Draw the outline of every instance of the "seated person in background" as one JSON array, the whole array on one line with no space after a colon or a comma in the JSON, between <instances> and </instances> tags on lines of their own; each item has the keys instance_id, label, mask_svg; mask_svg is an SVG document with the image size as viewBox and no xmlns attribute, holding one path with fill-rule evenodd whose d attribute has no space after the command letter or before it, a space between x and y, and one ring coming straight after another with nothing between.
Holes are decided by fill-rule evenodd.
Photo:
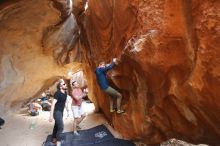
<instances>
[{"instance_id":1,"label":"seated person in background","mask_svg":"<svg viewBox=\"0 0 220 146\"><path fill-rule=\"evenodd\" d=\"M86 95L82 98L85 100L89 100L88 95L88 87L86 85L83 89L82 87L83 93Z\"/></svg>"},{"instance_id":2,"label":"seated person in background","mask_svg":"<svg viewBox=\"0 0 220 146\"><path fill-rule=\"evenodd\" d=\"M42 94L41 101L41 105L43 110L46 111L50 111L51 107L51 103L49 102L48 102L46 93L44 91Z\"/></svg>"},{"instance_id":3,"label":"seated person in background","mask_svg":"<svg viewBox=\"0 0 220 146\"><path fill-rule=\"evenodd\" d=\"M45 91L46 97L50 98L48 97L53 97L53 94L52 96L51 92L49 88Z\"/></svg>"},{"instance_id":4,"label":"seated person in background","mask_svg":"<svg viewBox=\"0 0 220 146\"><path fill-rule=\"evenodd\" d=\"M40 106L39 104L35 102L31 102L29 105L29 110L28 111L31 116L35 116L39 115L39 110L42 110L41 104Z\"/></svg>"},{"instance_id":5,"label":"seated person in background","mask_svg":"<svg viewBox=\"0 0 220 146\"><path fill-rule=\"evenodd\" d=\"M87 103L91 103L93 102L89 99L88 94L89 90L88 92L88 87L86 85L83 89L82 87L83 92L85 95L83 98L83 100Z\"/></svg>"},{"instance_id":6,"label":"seated person in background","mask_svg":"<svg viewBox=\"0 0 220 146\"><path fill-rule=\"evenodd\" d=\"M0 116L0 130L2 125L3 126L5 122Z\"/></svg>"}]
</instances>

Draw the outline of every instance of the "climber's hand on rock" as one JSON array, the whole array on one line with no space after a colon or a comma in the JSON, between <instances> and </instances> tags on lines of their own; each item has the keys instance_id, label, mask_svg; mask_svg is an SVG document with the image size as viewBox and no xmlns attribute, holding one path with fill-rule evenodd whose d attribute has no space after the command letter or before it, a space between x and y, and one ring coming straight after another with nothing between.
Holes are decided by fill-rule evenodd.
<instances>
[{"instance_id":1,"label":"climber's hand on rock","mask_svg":"<svg viewBox=\"0 0 220 146\"><path fill-rule=\"evenodd\" d=\"M117 58L113 58L113 62L116 63L117 63Z\"/></svg>"}]
</instances>

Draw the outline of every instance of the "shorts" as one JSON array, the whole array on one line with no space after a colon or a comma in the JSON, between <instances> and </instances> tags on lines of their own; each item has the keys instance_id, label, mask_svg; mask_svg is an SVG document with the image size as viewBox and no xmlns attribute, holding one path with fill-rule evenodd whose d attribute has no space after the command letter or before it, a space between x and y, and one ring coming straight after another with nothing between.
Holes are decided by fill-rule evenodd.
<instances>
[{"instance_id":1,"label":"shorts","mask_svg":"<svg viewBox=\"0 0 220 146\"><path fill-rule=\"evenodd\" d=\"M80 118L83 114L84 113L82 107L83 106L71 106L72 111L74 119L75 118Z\"/></svg>"},{"instance_id":2,"label":"shorts","mask_svg":"<svg viewBox=\"0 0 220 146\"><path fill-rule=\"evenodd\" d=\"M105 92L113 98L116 98L114 99L121 97L122 96L118 91L113 88L109 86L108 88L103 91Z\"/></svg>"}]
</instances>

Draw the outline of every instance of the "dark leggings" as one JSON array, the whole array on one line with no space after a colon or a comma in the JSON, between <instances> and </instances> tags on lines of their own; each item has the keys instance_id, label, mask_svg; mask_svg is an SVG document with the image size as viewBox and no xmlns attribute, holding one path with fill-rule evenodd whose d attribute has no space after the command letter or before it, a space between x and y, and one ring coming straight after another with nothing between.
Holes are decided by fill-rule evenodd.
<instances>
[{"instance_id":1,"label":"dark leggings","mask_svg":"<svg viewBox=\"0 0 220 146\"><path fill-rule=\"evenodd\" d=\"M64 128L63 119L63 112L59 111L54 111L54 115L52 116L54 116L55 124L53 130L52 138L56 138L58 140L56 141L61 141L61 134Z\"/></svg>"}]
</instances>

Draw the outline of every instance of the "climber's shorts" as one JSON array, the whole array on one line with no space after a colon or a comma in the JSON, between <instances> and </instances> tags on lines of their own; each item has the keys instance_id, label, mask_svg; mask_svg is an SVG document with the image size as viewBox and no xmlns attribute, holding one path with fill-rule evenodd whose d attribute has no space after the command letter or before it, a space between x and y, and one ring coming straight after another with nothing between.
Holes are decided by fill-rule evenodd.
<instances>
[{"instance_id":1,"label":"climber's shorts","mask_svg":"<svg viewBox=\"0 0 220 146\"><path fill-rule=\"evenodd\" d=\"M122 96L118 91L113 88L109 86L108 88L103 91L105 92L113 98L116 99L116 98L120 98Z\"/></svg>"}]
</instances>

